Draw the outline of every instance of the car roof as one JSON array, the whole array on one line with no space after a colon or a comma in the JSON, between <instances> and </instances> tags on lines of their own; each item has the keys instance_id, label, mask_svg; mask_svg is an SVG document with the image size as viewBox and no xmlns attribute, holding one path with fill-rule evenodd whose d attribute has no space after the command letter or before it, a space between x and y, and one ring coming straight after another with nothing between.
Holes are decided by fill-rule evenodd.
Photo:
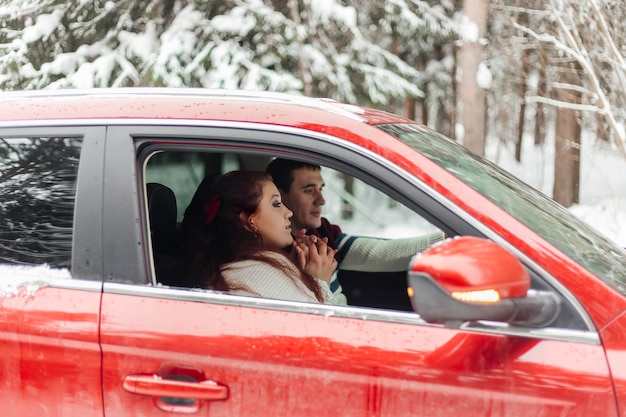
<instances>
[{"instance_id":1,"label":"car roof","mask_svg":"<svg viewBox=\"0 0 626 417\"><path fill-rule=\"evenodd\" d=\"M344 119L367 124L408 123L413 121L384 111L341 103L330 99L305 97L291 94L257 91L190 88L137 88L72 89L15 91L0 93L0 121L92 119L148 118L202 120L233 120L297 126L303 124L325 124L330 114Z\"/></svg>"}]
</instances>

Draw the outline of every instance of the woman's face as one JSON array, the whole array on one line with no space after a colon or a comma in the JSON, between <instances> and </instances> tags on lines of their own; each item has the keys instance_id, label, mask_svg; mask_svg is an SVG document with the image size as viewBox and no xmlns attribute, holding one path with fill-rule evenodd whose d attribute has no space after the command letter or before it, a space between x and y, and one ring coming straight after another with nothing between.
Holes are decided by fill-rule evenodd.
<instances>
[{"instance_id":1,"label":"woman's face","mask_svg":"<svg viewBox=\"0 0 626 417\"><path fill-rule=\"evenodd\" d=\"M293 214L282 202L280 194L274 183L270 181L265 181L262 186L262 197L257 210L250 218L250 222L260 235L264 243L276 249L280 249L284 248L292 243L293 239L291 232L291 224L290 219Z\"/></svg>"}]
</instances>

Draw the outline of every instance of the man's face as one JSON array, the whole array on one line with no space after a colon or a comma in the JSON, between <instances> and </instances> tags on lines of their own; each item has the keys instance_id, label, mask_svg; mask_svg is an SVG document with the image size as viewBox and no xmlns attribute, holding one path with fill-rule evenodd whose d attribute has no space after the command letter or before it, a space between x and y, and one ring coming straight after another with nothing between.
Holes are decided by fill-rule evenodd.
<instances>
[{"instance_id":1,"label":"man's face","mask_svg":"<svg viewBox=\"0 0 626 417\"><path fill-rule=\"evenodd\" d=\"M322 193L324 182L321 174L321 170L305 168L301 168L293 171L293 182L288 193L283 193L282 196L283 203L294 213L291 219L292 231L294 233L303 228L310 229L321 227L322 207L325 203Z\"/></svg>"}]
</instances>

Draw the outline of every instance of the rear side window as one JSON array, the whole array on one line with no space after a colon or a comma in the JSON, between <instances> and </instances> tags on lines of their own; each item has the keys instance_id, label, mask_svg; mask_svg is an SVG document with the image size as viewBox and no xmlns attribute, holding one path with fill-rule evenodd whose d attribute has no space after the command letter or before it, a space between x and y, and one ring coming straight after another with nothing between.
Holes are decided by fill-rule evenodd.
<instances>
[{"instance_id":1,"label":"rear side window","mask_svg":"<svg viewBox=\"0 0 626 417\"><path fill-rule=\"evenodd\" d=\"M81 138L39 137L26 137L24 138L0 138L0 264L31 266L44 265L53 268L70 268L71 261L74 208L78 167L81 145Z\"/></svg>"}]
</instances>

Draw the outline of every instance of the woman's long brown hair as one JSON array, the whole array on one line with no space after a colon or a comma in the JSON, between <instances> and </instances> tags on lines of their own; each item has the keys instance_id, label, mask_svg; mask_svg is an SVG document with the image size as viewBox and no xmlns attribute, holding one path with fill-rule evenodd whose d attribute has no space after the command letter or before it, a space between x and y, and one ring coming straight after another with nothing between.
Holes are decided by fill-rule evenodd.
<instances>
[{"instance_id":1,"label":"woman's long brown hair","mask_svg":"<svg viewBox=\"0 0 626 417\"><path fill-rule=\"evenodd\" d=\"M205 182L199 188L190 207L186 210L182 230L183 239L180 258L183 262L182 267L186 286L227 291L241 288L232 288L224 278L222 272L225 264L245 260L255 260L267 263L279 269L294 280L301 280L309 290L313 292L319 301L323 301L321 289L314 278L292 262L285 251L276 250L264 244L261 237L251 228L246 220L257 211L263 195L263 184L272 181L271 175L261 171L232 171L222 176L211 186ZM216 195L219 206L212 219L207 218L203 209L208 202L214 200ZM268 256L268 252L280 253L284 258L284 262L272 256ZM300 273L294 277L294 271L286 262L292 263Z\"/></svg>"}]
</instances>

